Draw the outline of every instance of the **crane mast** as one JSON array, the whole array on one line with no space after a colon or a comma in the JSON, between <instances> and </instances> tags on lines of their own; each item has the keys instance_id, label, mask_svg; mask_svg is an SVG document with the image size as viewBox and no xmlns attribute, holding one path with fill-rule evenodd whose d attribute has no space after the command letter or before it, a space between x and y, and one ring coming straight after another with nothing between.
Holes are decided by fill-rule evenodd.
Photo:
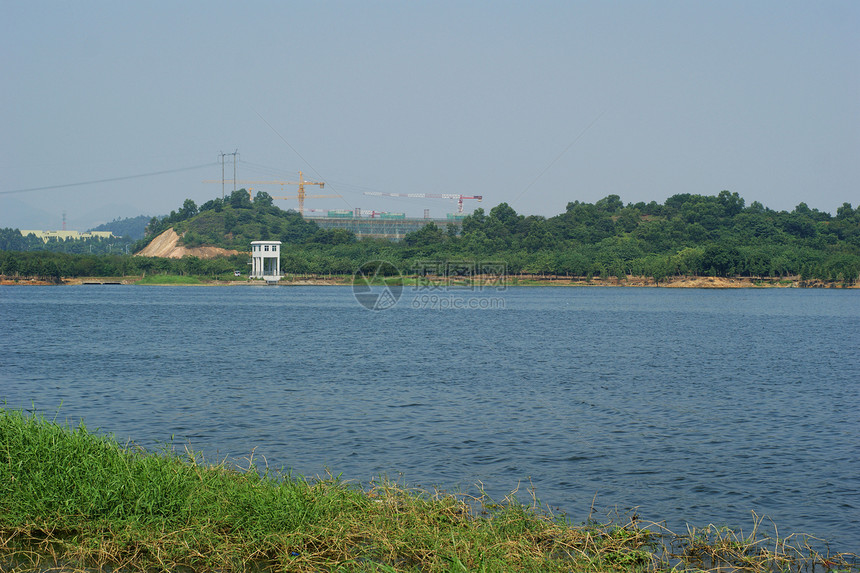
<instances>
[{"instance_id":1,"label":"crane mast","mask_svg":"<svg viewBox=\"0 0 860 573\"><path fill-rule=\"evenodd\" d=\"M303 173L299 170L299 181L282 181L278 180L262 181L254 181L248 180L236 181L237 184L254 184L277 185L298 185L298 194L295 196L273 196L272 199L287 200L298 199L299 214L304 212L304 202L306 198L339 198L339 195L307 195L305 191L305 185L315 185L320 187L320 189L324 188L325 183L304 180ZM209 180L203 183L218 182ZM248 198L252 198L250 189Z\"/></svg>"}]
</instances>

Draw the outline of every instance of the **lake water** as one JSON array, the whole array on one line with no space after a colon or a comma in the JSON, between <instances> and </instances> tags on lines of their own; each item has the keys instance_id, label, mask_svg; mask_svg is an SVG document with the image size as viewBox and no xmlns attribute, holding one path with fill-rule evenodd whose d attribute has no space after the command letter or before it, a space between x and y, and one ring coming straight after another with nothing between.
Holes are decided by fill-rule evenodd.
<instances>
[{"instance_id":1,"label":"lake water","mask_svg":"<svg viewBox=\"0 0 860 573\"><path fill-rule=\"evenodd\" d=\"M417 303L418 295L406 290L396 307L371 312L357 303L350 287L173 287L83 286L75 287L0 287L0 403L84 423L149 447L172 440L202 450L208 458L264 456L270 466L312 476L328 471L365 484L380 474L420 487L471 490L478 483L499 499L520 485L520 498L527 501L529 478L542 502L583 522L595 497L598 514L612 507L636 509L643 520L665 521L673 531L711 523L752 529L752 511L775 520L780 533L804 532L830 540L834 550L860 552L860 292L835 290L693 290L625 288L515 288L497 291L443 293L446 306Z\"/></svg>"}]
</instances>

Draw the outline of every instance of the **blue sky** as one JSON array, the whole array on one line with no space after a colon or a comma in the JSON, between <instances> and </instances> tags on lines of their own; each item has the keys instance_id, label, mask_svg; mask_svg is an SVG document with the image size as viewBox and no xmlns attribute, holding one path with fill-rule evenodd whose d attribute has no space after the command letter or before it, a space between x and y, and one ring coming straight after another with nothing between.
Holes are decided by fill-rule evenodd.
<instances>
[{"instance_id":1,"label":"blue sky","mask_svg":"<svg viewBox=\"0 0 860 573\"><path fill-rule=\"evenodd\" d=\"M122 216L165 214L189 197L199 203L220 195L221 186L202 182L220 178L219 152L239 151L239 179L295 181L300 171L342 198L307 200L307 208L360 208L442 216L457 209L453 201L371 197L362 192L483 194L484 202L466 201L466 209L508 202L520 213L553 216L574 200L592 202L614 193L625 202L660 201L677 193L715 194L724 188L776 209L790 210L801 201L832 214L844 202L860 202L860 3L853 1L799 2L576 2L337 2L64 2L5 2L2 29L0 175L0 226L59 228L65 210L71 229ZM24 192L20 190L186 169L161 175ZM275 194L295 195L295 187L249 186Z\"/></svg>"}]
</instances>

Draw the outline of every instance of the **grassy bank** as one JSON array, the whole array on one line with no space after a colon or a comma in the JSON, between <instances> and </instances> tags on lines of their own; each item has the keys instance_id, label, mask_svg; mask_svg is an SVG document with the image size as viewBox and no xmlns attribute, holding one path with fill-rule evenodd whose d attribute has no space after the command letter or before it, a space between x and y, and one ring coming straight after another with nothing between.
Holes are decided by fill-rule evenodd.
<instances>
[{"instance_id":1,"label":"grassy bank","mask_svg":"<svg viewBox=\"0 0 860 573\"><path fill-rule=\"evenodd\" d=\"M386 572L523 571L548 572L640 570L676 571L725 563L754 571L789 570L860 570L843 555L819 555L801 541L741 535L730 530L711 528L678 536L654 533L634 518L611 522L574 525L540 510L535 503L522 505L512 498L500 502L411 490L383 481L365 490L337 479L312 480L260 470L250 458L246 469L204 463L196 453L171 450L151 452L87 430L83 425L71 428L17 411L0 409L0 570L44 570L61 563L66 571L81 567L127 571L262 571L375 571Z\"/></svg>"},{"instance_id":2,"label":"grassy bank","mask_svg":"<svg viewBox=\"0 0 860 573\"><path fill-rule=\"evenodd\" d=\"M650 277L629 275L625 277L584 277L541 275L478 276L471 278L422 277L407 275L400 278L374 278L364 283L376 286L400 284L405 287L424 286L467 288L478 287L488 290L509 286L567 286L660 287L712 289L741 288L799 288L860 289L860 282L848 283L836 280L803 279L797 276L788 278L770 277L750 277L670 276L657 281ZM155 285L238 285L263 284L262 280L249 280L247 276L235 277L231 272L218 275L182 275L156 274L109 277L90 276L82 277L49 279L25 276L0 276L0 285L51 285L55 284L78 285L86 283L117 282L124 284ZM300 274L288 273L279 282L283 285L352 285L355 279L353 274Z\"/></svg>"},{"instance_id":3,"label":"grassy bank","mask_svg":"<svg viewBox=\"0 0 860 573\"><path fill-rule=\"evenodd\" d=\"M155 274L151 274L143 277L134 283L138 285L195 285L202 284L201 280L196 277L188 275L177 275Z\"/></svg>"}]
</instances>

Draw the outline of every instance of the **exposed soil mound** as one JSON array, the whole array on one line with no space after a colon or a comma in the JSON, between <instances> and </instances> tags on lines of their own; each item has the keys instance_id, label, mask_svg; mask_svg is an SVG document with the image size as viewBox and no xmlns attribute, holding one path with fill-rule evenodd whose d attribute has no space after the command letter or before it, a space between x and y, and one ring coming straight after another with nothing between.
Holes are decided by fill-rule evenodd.
<instances>
[{"instance_id":1,"label":"exposed soil mound","mask_svg":"<svg viewBox=\"0 0 860 573\"><path fill-rule=\"evenodd\" d=\"M135 255L139 256L173 258L181 258L184 256L193 256L205 259L241 254L240 251L210 246L191 247L179 246L178 244L180 237L171 227L159 235L144 248Z\"/></svg>"},{"instance_id":2,"label":"exposed soil mound","mask_svg":"<svg viewBox=\"0 0 860 573\"><path fill-rule=\"evenodd\" d=\"M753 285L752 279L746 278L703 277L695 276L685 276L683 277L672 277L662 286L680 288L716 288L720 289L731 288L747 288Z\"/></svg>"}]
</instances>

